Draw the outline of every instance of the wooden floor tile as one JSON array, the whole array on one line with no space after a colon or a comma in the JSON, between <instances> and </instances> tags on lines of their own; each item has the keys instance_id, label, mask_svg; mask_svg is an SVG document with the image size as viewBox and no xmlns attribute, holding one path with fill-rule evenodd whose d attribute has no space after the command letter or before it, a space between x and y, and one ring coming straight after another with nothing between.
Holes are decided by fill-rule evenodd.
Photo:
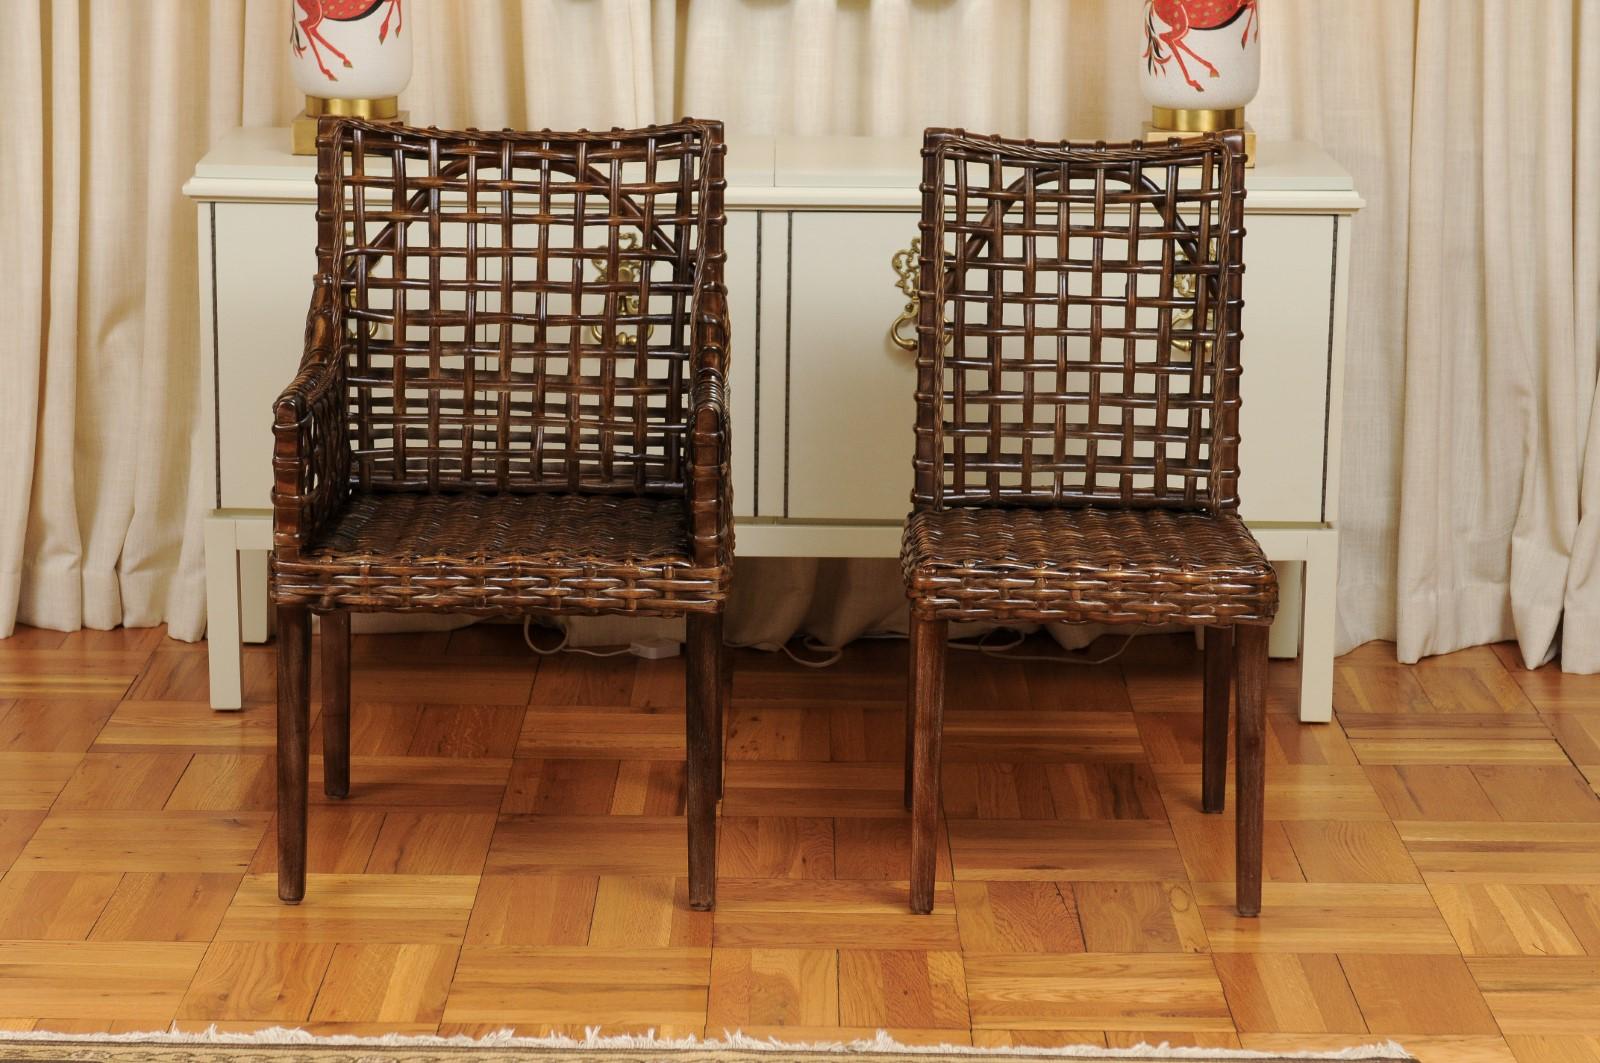
<instances>
[{"instance_id":1,"label":"wooden floor tile","mask_svg":"<svg viewBox=\"0 0 1600 1063\"><path fill-rule=\"evenodd\" d=\"M324 795L322 757L311 756L310 795L313 805L335 803L356 807L382 806L386 811L499 811L512 762L503 758L424 757L416 756L351 756L349 797L338 800Z\"/></svg>"},{"instance_id":2,"label":"wooden floor tile","mask_svg":"<svg viewBox=\"0 0 1600 1063\"><path fill-rule=\"evenodd\" d=\"M598 876L486 874L480 880L465 938L466 945L582 945L588 942L598 887Z\"/></svg>"},{"instance_id":3,"label":"wooden floor tile","mask_svg":"<svg viewBox=\"0 0 1600 1063\"><path fill-rule=\"evenodd\" d=\"M275 758L264 754L202 753L193 755L163 807L174 811L272 811L275 800Z\"/></svg>"},{"instance_id":4,"label":"wooden floor tile","mask_svg":"<svg viewBox=\"0 0 1600 1063\"><path fill-rule=\"evenodd\" d=\"M1537 764L1560 765L1568 762L1559 745L1554 739L1500 740L1492 738L1463 739L1441 737L1433 739L1352 739L1352 747L1363 765L1410 764L1474 765L1479 764Z\"/></svg>"},{"instance_id":5,"label":"wooden floor tile","mask_svg":"<svg viewBox=\"0 0 1600 1063\"><path fill-rule=\"evenodd\" d=\"M965 819L1019 819L1048 820L1057 818L1056 800L1052 792L1052 772L1066 768L1096 768L1100 765L1065 765L1037 762L1017 764L995 761L945 764L941 773L943 808L947 817ZM1064 811L1071 813L1071 792L1065 794ZM1135 767L1131 765L1112 765L1108 767ZM1070 789L1071 783L1064 781L1063 786Z\"/></svg>"},{"instance_id":6,"label":"wooden floor tile","mask_svg":"<svg viewBox=\"0 0 1600 1063\"><path fill-rule=\"evenodd\" d=\"M684 687L681 668L682 658L653 661L629 658L594 658L581 655L562 655L541 659L529 702L536 707L583 707L682 710L684 703Z\"/></svg>"},{"instance_id":7,"label":"wooden floor tile","mask_svg":"<svg viewBox=\"0 0 1600 1063\"><path fill-rule=\"evenodd\" d=\"M606 875L599 878L589 937L589 945L604 948L710 947L712 940L713 917L711 912L692 910L689 906L687 877L661 876L626 876Z\"/></svg>"},{"instance_id":8,"label":"wooden floor tile","mask_svg":"<svg viewBox=\"0 0 1600 1063\"><path fill-rule=\"evenodd\" d=\"M1464 765L1374 765L1365 769L1391 820L1468 821L1498 821L1501 817L1471 768Z\"/></svg>"},{"instance_id":9,"label":"wooden floor tile","mask_svg":"<svg viewBox=\"0 0 1600 1063\"><path fill-rule=\"evenodd\" d=\"M824 948L960 950L956 908L951 890L936 883L933 915L911 915L906 883L759 879L719 881L713 940L717 947L758 948Z\"/></svg>"},{"instance_id":10,"label":"wooden floor tile","mask_svg":"<svg viewBox=\"0 0 1600 1063\"><path fill-rule=\"evenodd\" d=\"M904 881L908 878L910 862L910 824L906 818L874 819L847 817L834 820L833 839L834 878L843 879L890 881ZM936 834L935 879L941 882L948 881L953 873L946 832L941 831Z\"/></svg>"},{"instance_id":11,"label":"wooden floor tile","mask_svg":"<svg viewBox=\"0 0 1600 1063\"><path fill-rule=\"evenodd\" d=\"M969 711L947 711L944 718L943 756L947 763L973 761L1032 762L1143 762L1144 754L1133 714L1126 712L1049 712L980 709Z\"/></svg>"},{"instance_id":12,"label":"wooden floor tile","mask_svg":"<svg viewBox=\"0 0 1600 1063\"><path fill-rule=\"evenodd\" d=\"M485 871L498 874L663 875L687 874L686 827L684 819L673 817L617 816L517 816L501 816L491 846Z\"/></svg>"},{"instance_id":13,"label":"wooden floor tile","mask_svg":"<svg viewBox=\"0 0 1600 1063\"><path fill-rule=\"evenodd\" d=\"M1382 821L1388 818L1384 807L1366 774L1361 767L1309 765L1274 765L1266 774L1266 818L1270 820L1365 820ZM1169 769L1156 772L1169 816L1200 815L1200 773L1198 769ZM1229 806L1233 799L1230 779Z\"/></svg>"},{"instance_id":14,"label":"wooden floor tile","mask_svg":"<svg viewBox=\"0 0 1600 1063\"><path fill-rule=\"evenodd\" d=\"M710 1029L744 1030L769 1027L839 1027L840 1018L839 956L835 950L721 948L712 953L707 1023Z\"/></svg>"},{"instance_id":15,"label":"wooden floor tile","mask_svg":"<svg viewBox=\"0 0 1600 1063\"><path fill-rule=\"evenodd\" d=\"M951 820L948 833L957 880L1047 879L1052 880L1163 880L1183 877L1183 863L1171 830L1165 822L1142 820L1063 822Z\"/></svg>"},{"instance_id":16,"label":"wooden floor tile","mask_svg":"<svg viewBox=\"0 0 1600 1063\"><path fill-rule=\"evenodd\" d=\"M733 878L834 878L834 821L828 818L810 817L752 817L724 816L719 820L718 876ZM890 821L904 834L909 829L905 821ZM870 823L875 821L846 820L842 823Z\"/></svg>"},{"instance_id":17,"label":"wooden floor tile","mask_svg":"<svg viewBox=\"0 0 1600 1063\"><path fill-rule=\"evenodd\" d=\"M1600 823L1600 799L1580 771L1569 763L1547 765L1482 765L1473 768L1473 772L1501 817L1508 821L1542 821L1580 823Z\"/></svg>"},{"instance_id":18,"label":"wooden floor tile","mask_svg":"<svg viewBox=\"0 0 1600 1063\"><path fill-rule=\"evenodd\" d=\"M961 882L953 885L962 952L968 956L996 953L1077 952L1086 950L1072 886L1048 881L1017 881L1009 882Z\"/></svg>"},{"instance_id":19,"label":"wooden floor tile","mask_svg":"<svg viewBox=\"0 0 1600 1063\"><path fill-rule=\"evenodd\" d=\"M1084 763L1086 764L1048 764L1046 771L1055 818L1066 820L1166 819L1166 813L1153 770L1145 764Z\"/></svg>"},{"instance_id":20,"label":"wooden floor tile","mask_svg":"<svg viewBox=\"0 0 1600 1063\"><path fill-rule=\"evenodd\" d=\"M1340 961L1369 1029L1397 1034L1497 1034L1501 1032L1465 962L1455 953L1435 955L1381 955L1340 953Z\"/></svg>"},{"instance_id":21,"label":"wooden floor tile","mask_svg":"<svg viewBox=\"0 0 1600 1063\"><path fill-rule=\"evenodd\" d=\"M207 712L192 703L168 702L122 701L94 739L93 749L100 752L148 750L172 752L273 752L275 740L275 716L271 707L249 707L237 712Z\"/></svg>"},{"instance_id":22,"label":"wooden floor tile","mask_svg":"<svg viewBox=\"0 0 1600 1063\"><path fill-rule=\"evenodd\" d=\"M215 934L218 941L273 942L412 943L453 944L461 941L471 912L478 879L474 876L388 875L309 875L303 902L290 906L278 901L276 875L246 875Z\"/></svg>"},{"instance_id":23,"label":"wooden floor tile","mask_svg":"<svg viewBox=\"0 0 1600 1063\"><path fill-rule=\"evenodd\" d=\"M544 758L669 760L682 759L685 748L685 718L679 712L648 712L613 710L549 709L537 708L527 711L516 750L518 756Z\"/></svg>"},{"instance_id":24,"label":"wooden floor tile","mask_svg":"<svg viewBox=\"0 0 1600 1063\"><path fill-rule=\"evenodd\" d=\"M82 757L75 772L62 789L52 807L58 811L85 810L162 810L189 765L190 755L182 753L147 752L138 753L128 752L111 753L92 752Z\"/></svg>"},{"instance_id":25,"label":"wooden floor tile","mask_svg":"<svg viewBox=\"0 0 1600 1063\"><path fill-rule=\"evenodd\" d=\"M1600 885L1552 884L1545 888L1556 904L1572 933L1582 944L1585 952L1592 956L1600 956Z\"/></svg>"},{"instance_id":26,"label":"wooden floor tile","mask_svg":"<svg viewBox=\"0 0 1600 1063\"><path fill-rule=\"evenodd\" d=\"M1214 959L1237 1029L1242 1033L1271 1032L1320 1033L1366 1033L1367 1027L1338 958L1331 954L1255 953L1217 953Z\"/></svg>"},{"instance_id":27,"label":"wooden floor tile","mask_svg":"<svg viewBox=\"0 0 1600 1063\"><path fill-rule=\"evenodd\" d=\"M0 879L0 939L85 940L123 877L120 873L37 871L19 870Z\"/></svg>"},{"instance_id":28,"label":"wooden floor tile","mask_svg":"<svg viewBox=\"0 0 1600 1063\"><path fill-rule=\"evenodd\" d=\"M1171 827L1180 849L1187 874L1192 882L1233 882L1236 872L1236 826L1232 817L1217 815L1186 815L1173 818ZM1285 823L1268 820L1263 829L1263 871L1265 882L1299 882L1305 879L1287 832Z\"/></svg>"},{"instance_id":29,"label":"wooden floor tile","mask_svg":"<svg viewBox=\"0 0 1600 1063\"><path fill-rule=\"evenodd\" d=\"M173 1017L207 949L203 944L0 941L0 978L6 1009L38 1016L139 1019L157 1028Z\"/></svg>"},{"instance_id":30,"label":"wooden floor tile","mask_svg":"<svg viewBox=\"0 0 1600 1063\"><path fill-rule=\"evenodd\" d=\"M839 952L840 1025L865 1027L960 1028L968 1026L969 1012L962 955L952 951L872 950L843 949Z\"/></svg>"},{"instance_id":31,"label":"wooden floor tile","mask_svg":"<svg viewBox=\"0 0 1600 1063\"><path fill-rule=\"evenodd\" d=\"M1296 820L1283 824L1305 880L1309 882L1331 882L1416 883L1422 879L1392 823L1376 821L1324 821Z\"/></svg>"},{"instance_id":32,"label":"wooden floor tile","mask_svg":"<svg viewBox=\"0 0 1600 1063\"><path fill-rule=\"evenodd\" d=\"M904 815L903 799L904 773L903 763L839 763L730 761L726 766L723 813L730 816L873 817L880 818Z\"/></svg>"},{"instance_id":33,"label":"wooden floor tile","mask_svg":"<svg viewBox=\"0 0 1600 1063\"><path fill-rule=\"evenodd\" d=\"M0 753L0 810L15 811L42 811L50 809L58 795L77 770L80 757L73 753L7 753Z\"/></svg>"},{"instance_id":34,"label":"wooden floor tile","mask_svg":"<svg viewBox=\"0 0 1600 1063\"><path fill-rule=\"evenodd\" d=\"M203 874L168 872L129 872L123 875L89 935L92 940L115 941L177 941L204 942L212 939L243 877L238 874Z\"/></svg>"},{"instance_id":35,"label":"wooden floor tile","mask_svg":"<svg viewBox=\"0 0 1600 1063\"><path fill-rule=\"evenodd\" d=\"M614 1028L638 1023L643 1015L663 1026L703 1026L710 978L710 949L703 948L634 949L500 946L463 948L445 1009L445 1022L555 1023Z\"/></svg>"},{"instance_id":36,"label":"wooden floor tile","mask_svg":"<svg viewBox=\"0 0 1600 1063\"><path fill-rule=\"evenodd\" d=\"M311 1022L369 1022L383 1024L439 1023L443 1016L445 1002L460 950L454 945L393 944L343 944L335 947L310 1016Z\"/></svg>"},{"instance_id":37,"label":"wooden floor tile","mask_svg":"<svg viewBox=\"0 0 1600 1063\"><path fill-rule=\"evenodd\" d=\"M20 700L12 702L0 702L0 751L11 753L82 753L89 748L119 704L114 698L100 701L74 700L70 711L64 711L60 702Z\"/></svg>"},{"instance_id":38,"label":"wooden floor tile","mask_svg":"<svg viewBox=\"0 0 1600 1063\"><path fill-rule=\"evenodd\" d=\"M1088 954L998 955L967 958L965 972L973 1028L1128 1030L1176 1029L1232 1032L1233 1027L1220 981L1208 956L1180 954Z\"/></svg>"},{"instance_id":39,"label":"wooden floor tile","mask_svg":"<svg viewBox=\"0 0 1600 1063\"><path fill-rule=\"evenodd\" d=\"M1592 823L1445 823L1407 822L1396 825L1419 870L1429 882L1469 882L1474 881L1600 884L1600 846L1595 846L1596 828Z\"/></svg>"},{"instance_id":40,"label":"wooden floor tile","mask_svg":"<svg viewBox=\"0 0 1600 1063\"><path fill-rule=\"evenodd\" d=\"M684 763L680 761L621 761L617 765L616 784L608 811L613 816L627 815L661 817L682 815L685 811Z\"/></svg>"},{"instance_id":41,"label":"wooden floor tile","mask_svg":"<svg viewBox=\"0 0 1600 1063\"><path fill-rule=\"evenodd\" d=\"M14 866L38 870L113 871L239 872L245 869L265 832L269 816L264 813L157 812L88 810L51 813L41 822Z\"/></svg>"},{"instance_id":42,"label":"wooden floor tile","mask_svg":"<svg viewBox=\"0 0 1600 1063\"><path fill-rule=\"evenodd\" d=\"M437 813L391 812L386 815L364 870L373 874L476 875L483 869L497 820L494 813Z\"/></svg>"},{"instance_id":43,"label":"wooden floor tile","mask_svg":"<svg viewBox=\"0 0 1600 1063\"><path fill-rule=\"evenodd\" d=\"M1388 660L1370 664L1356 660L1352 654L1342 658L1335 666L1334 708L1341 719L1349 715L1380 713L1433 713L1435 709L1414 670L1394 662L1391 650Z\"/></svg>"},{"instance_id":44,"label":"wooden floor tile","mask_svg":"<svg viewBox=\"0 0 1600 1063\"><path fill-rule=\"evenodd\" d=\"M1506 1038L1517 1063L1600 1063L1600 1035L1513 1035Z\"/></svg>"},{"instance_id":45,"label":"wooden floor tile","mask_svg":"<svg viewBox=\"0 0 1600 1063\"><path fill-rule=\"evenodd\" d=\"M1454 713L1534 712L1534 707L1512 677L1485 646L1461 653L1430 659L1426 666L1417 668L1416 675L1436 711Z\"/></svg>"},{"instance_id":46,"label":"wooden floor tile","mask_svg":"<svg viewBox=\"0 0 1600 1063\"><path fill-rule=\"evenodd\" d=\"M748 702L736 705L730 712L727 725L726 754L730 760L795 761L821 762L832 759L832 721L829 705L790 706Z\"/></svg>"},{"instance_id":47,"label":"wooden floor tile","mask_svg":"<svg viewBox=\"0 0 1600 1063\"><path fill-rule=\"evenodd\" d=\"M21 853L46 815L44 811L11 811L0 809L0 873L4 873Z\"/></svg>"},{"instance_id":48,"label":"wooden floor tile","mask_svg":"<svg viewBox=\"0 0 1600 1063\"><path fill-rule=\"evenodd\" d=\"M495 705L427 705L422 707L409 747L405 751L408 755L430 757L477 757L500 758L511 757L516 750L524 715L524 708Z\"/></svg>"},{"instance_id":49,"label":"wooden floor tile","mask_svg":"<svg viewBox=\"0 0 1600 1063\"><path fill-rule=\"evenodd\" d=\"M96 702L123 697L153 656L149 652L116 650L98 651L78 651L54 649L22 649L6 652L0 665L0 699L23 701L67 699L75 703Z\"/></svg>"},{"instance_id":50,"label":"wooden floor tile","mask_svg":"<svg viewBox=\"0 0 1600 1063\"><path fill-rule=\"evenodd\" d=\"M1093 953L1204 952L1209 948L1200 912L1192 889L1187 881L1137 882L1075 882L1072 887L1086 950Z\"/></svg>"},{"instance_id":51,"label":"wooden floor tile","mask_svg":"<svg viewBox=\"0 0 1600 1063\"><path fill-rule=\"evenodd\" d=\"M1262 915L1253 919L1238 916L1232 884L1199 884L1195 888L1210 946L1216 952L1324 953L1350 951L1399 954L1455 952L1455 941L1426 888L1420 885L1268 883L1263 888Z\"/></svg>"},{"instance_id":52,"label":"wooden floor tile","mask_svg":"<svg viewBox=\"0 0 1600 1063\"><path fill-rule=\"evenodd\" d=\"M218 941L209 946L177 1013L179 1019L267 1020L297 1025L309 1017L318 989L336 948L333 944L286 941L264 940L256 941Z\"/></svg>"},{"instance_id":53,"label":"wooden floor tile","mask_svg":"<svg viewBox=\"0 0 1600 1063\"><path fill-rule=\"evenodd\" d=\"M501 705L520 706L528 703L538 662L532 660L510 657L481 657L447 665L428 660L387 660L380 666L352 667L352 699L356 702Z\"/></svg>"},{"instance_id":54,"label":"wooden floor tile","mask_svg":"<svg viewBox=\"0 0 1600 1063\"><path fill-rule=\"evenodd\" d=\"M1474 957L1465 961L1501 1031L1507 1035L1576 1034L1590 1036L1600 1035L1600 957Z\"/></svg>"},{"instance_id":55,"label":"wooden floor tile","mask_svg":"<svg viewBox=\"0 0 1600 1063\"><path fill-rule=\"evenodd\" d=\"M386 817L382 809L330 805L311 808L308 818L308 845L307 866L309 873L354 874L362 872L366 867ZM277 867L277 832L275 818L264 833L260 844L249 865L248 871L255 874L274 873Z\"/></svg>"},{"instance_id":56,"label":"wooden floor tile","mask_svg":"<svg viewBox=\"0 0 1600 1063\"><path fill-rule=\"evenodd\" d=\"M589 760L518 758L513 761L500 808L502 814L582 815L605 815L611 812L619 783L621 762L614 760ZM641 808L635 815L647 814Z\"/></svg>"},{"instance_id":57,"label":"wooden floor tile","mask_svg":"<svg viewBox=\"0 0 1600 1063\"><path fill-rule=\"evenodd\" d=\"M1463 954L1469 956L1584 955L1584 943L1571 927L1549 888L1541 885L1502 883L1435 884L1430 889Z\"/></svg>"}]
</instances>

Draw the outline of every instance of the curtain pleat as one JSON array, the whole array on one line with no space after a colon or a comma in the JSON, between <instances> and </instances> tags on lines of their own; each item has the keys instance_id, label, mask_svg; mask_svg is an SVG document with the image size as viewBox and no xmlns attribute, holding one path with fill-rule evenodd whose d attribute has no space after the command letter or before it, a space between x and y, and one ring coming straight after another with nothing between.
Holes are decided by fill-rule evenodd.
<instances>
[{"instance_id":1,"label":"curtain pleat","mask_svg":"<svg viewBox=\"0 0 1600 1063\"><path fill-rule=\"evenodd\" d=\"M1600 671L1600 336L1600 1L1263 0L1264 86L1249 115L1261 136L1314 139L1350 169L1368 205L1354 222L1339 524L1341 528L1340 647L1392 637L1403 660L1512 637L1530 664L1560 652L1567 670ZM212 471L198 393L195 210L178 189L213 139L234 125L284 125L299 107L284 57L291 0L17 0L1 47L0 242L7 266L0 316L8 324L0 405L0 635L22 622L57 628L165 622L176 637L204 633L201 524ZM405 15L418 52L414 79L401 102L421 124L569 128L643 124L689 113L724 119L735 133L905 135L935 124L1048 138L1130 136L1146 115L1136 82L1139 5L1123 0L520 0L503 4L408 0ZM743 561L728 629L736 640L772 643L803 629L831 643L904 624L896 573L889 561Z\"/></svg>"}]
</instances>

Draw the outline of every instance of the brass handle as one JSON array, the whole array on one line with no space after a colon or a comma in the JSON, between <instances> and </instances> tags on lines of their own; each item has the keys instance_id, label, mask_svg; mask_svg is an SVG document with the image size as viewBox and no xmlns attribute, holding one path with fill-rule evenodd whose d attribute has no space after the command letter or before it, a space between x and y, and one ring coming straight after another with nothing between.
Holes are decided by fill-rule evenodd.
<instances>
[{"instance_id":1,"label":"brass handle","mask_svg":"<svg viewBox=\"0 0 1600 1063\"><path fill-rule=\"evenodd\" d=\"M638 315L641 307L639 296L635 294L624 294L618 296L618 311L624 315ZM631 261L619 262L616 279L625 283L636 282L640 276L638 263ZM633 231L625 231L619 235L618 248L625 251L638 249L639 243L638 237ZM609 280L607 258L595 257L590 260L597 272L597 280L602 283ZM617 343L623 347L636 347L640 339L637 332L627 334L620 327L617 331ZM595 342L603 342L605 332L600 324L590 326L590 333ZM644 330L644 336L647 340L653 332L653 326L647 326Z\"/></svg>"},{"instance_id":2,"label":"brass handle","mask_svg":"<svg viewBox=\"0 0 1600 1063\"><path fill-rule=\"evenodd\" d=\"M896 284L907 298L905 306L890 327L888 335L891 342L903 350L915 351L918 346L915 328L919 308L918 287L919 262L921 250L921 240L918 236L912 240L909 247L896 252L891 261L892 268L898 277ZM904 335L904 329L909 325L913 329L910 336Z\"/></svg>"}]
</instances>

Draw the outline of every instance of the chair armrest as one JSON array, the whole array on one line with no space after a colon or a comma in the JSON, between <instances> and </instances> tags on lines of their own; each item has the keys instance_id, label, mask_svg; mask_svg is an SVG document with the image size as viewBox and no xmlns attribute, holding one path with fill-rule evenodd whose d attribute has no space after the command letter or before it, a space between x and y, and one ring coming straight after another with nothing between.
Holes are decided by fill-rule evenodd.
<instances>
[{"instance_id":1,"label":"chair armrest","mask_svg":"<svg viewBox=\"0 0 1600 1063\"><path fill-rule=\"evenodd\" d=\"M694 302L695 341L691 365L695 367L692 394L687 486L691 540L696 563L701 566L726 566L732 563L734 542L730 468L730 434L727 408L725 368L728 344L728 327L725 294L718 288L707 288L699 292Z\"/></svg>"},{"instance_id":2,"label":"chair armrest","mask_svg":"<svg viewBox=\"0 0 1600 1063\"><path fill-rule=\"evenodd\" d=\"M306 326L305 352L297 375L274 403L273 504L274 548L280 558L291 559L314 537L349 494L350 457L345 428L345 371L339 348L342 315L338 291L330 274L318 275Z\"/></svg>"}]
</instances>

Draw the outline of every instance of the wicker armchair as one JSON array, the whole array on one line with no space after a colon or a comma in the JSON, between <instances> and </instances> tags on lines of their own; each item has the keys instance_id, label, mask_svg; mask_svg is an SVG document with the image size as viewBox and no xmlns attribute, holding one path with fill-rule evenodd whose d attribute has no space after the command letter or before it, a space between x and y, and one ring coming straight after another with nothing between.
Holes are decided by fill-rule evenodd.
<instances>
[{"instance_id":1,"label":"wicker armchair","mask_svg":"<svg viewBox=\"0 0 1600 1063\"><path fill-rule=\"evenodd\" d=\"M304 895L308 771L309 615L322 614L326 791L344 797L349 788L349 612L360 611L684 616L687 623L687 804L691 904L704 910L714 904L715 818L724 698L721 630L733 548L725 378L727 339L721 125L707 121L602 133L447 132L326 118L318 132L318 268L300 372L275 404L273 600L278 620L279 896L292 904Z\"/></svg>"},{"instance_id":2,"label":"wicker armchair","mask_svg":"<svg viewBox=\"0 0 1600 1063\"><path fill-rule=\"evenodd\" d=\"M1203 808L1222 811L1230 681L1237 686L1238 910L1252 916L1260 906L1266 635L1278 601L1274 571L1237 514L1238 395L1244 188L1243 151L1237 136L1215 136L1164 145L1047 145L930 129L923 152L915 489L901 557L912 613L906 797L912 810L911 908L932 910L946 635L949 620L1205 626Z\"/></svg>"}]
</instances>

